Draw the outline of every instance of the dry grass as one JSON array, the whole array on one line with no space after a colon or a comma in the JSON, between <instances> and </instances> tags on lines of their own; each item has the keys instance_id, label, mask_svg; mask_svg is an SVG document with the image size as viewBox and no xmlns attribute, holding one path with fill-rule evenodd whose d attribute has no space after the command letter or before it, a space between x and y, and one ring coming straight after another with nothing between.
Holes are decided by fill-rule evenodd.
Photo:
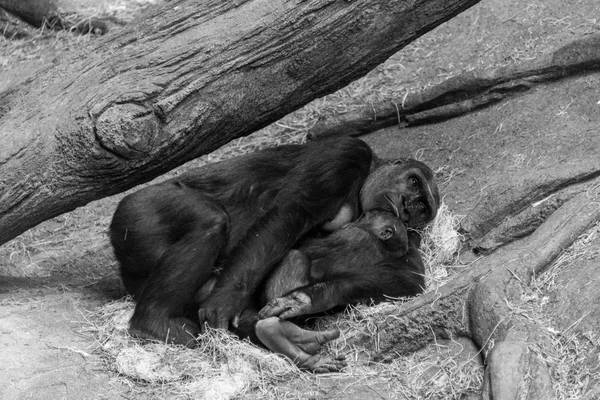
<instances>
[{"instance_id":1,"label":"dry grass","mask_svg":"<svg viewBox=\"0 0 600 400\"><path fill-rule=\"evenodd\" d=\"M107 19L120 24L124 24L129 23L140 16L140 13L147 8L165 3L165 0L98 0L91 2L86 5L81 4L77 10L59 10L58 17L60 21L66 26L72 27L86 22L93 18L98 18Z\"/></svg>"},{"instance_id":2,"label":"dry grass","mask_svg":"<svg viewBox=\"0 0 600 400\"><path fill-rule=\"evenodd\" d=\"M450 276L448 272L448 266L453 266L458 264L458 257L461 247L461 236L458 232L460 218L449 210L446 204L442 202L439 209L436 219L429 225L425 229L422 236L422 241L420 249L426 266L426 291L436 290L441 286L448 282Z\"/></svg>"}]
</instances>

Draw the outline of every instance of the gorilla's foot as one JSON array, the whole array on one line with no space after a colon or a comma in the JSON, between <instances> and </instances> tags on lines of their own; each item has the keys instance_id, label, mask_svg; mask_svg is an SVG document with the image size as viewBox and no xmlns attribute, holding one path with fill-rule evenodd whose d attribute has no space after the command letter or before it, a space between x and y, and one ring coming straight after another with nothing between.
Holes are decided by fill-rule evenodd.
<instances>
[{"instance_id":1,"label":"gorilla's foot","mask_svg":"<svg viewBox=\"0 0 600 400\"><path fill-rule=\"evenodd\" d=\"M313 331L305 330L288 321L282 320L276 317L272 317L258 321L255 330L256 334L263 344L272 351L286 356L292 360L299 368L309 370L317 373L334 372L338 371L347 366L344 356L331 357L333 356L319 354L322 345L339 337L340 331L337 329L325 331Z\"/></svg>"},{"instance_id":2,"label":"gorilla's foot","mask_svg":"<svg viewBox=\"0 0 600 400\"><path fill-rule=\"evenodd\" d=\"M198 345L196 339L200 332L199 326L189 319L182 317L169 319L156 317L152 319L144 319L138 320L133 317L130 323L129 333L136 338L159 341L165 343L182 345L192 348Z\"/></svg>"}]
</instances>

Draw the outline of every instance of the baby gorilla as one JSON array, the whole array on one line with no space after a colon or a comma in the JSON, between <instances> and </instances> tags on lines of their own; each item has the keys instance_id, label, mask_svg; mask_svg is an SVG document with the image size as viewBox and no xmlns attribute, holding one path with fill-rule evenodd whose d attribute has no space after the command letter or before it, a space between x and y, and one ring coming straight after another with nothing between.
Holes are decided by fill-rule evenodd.
<instances>
[{"instance_id":1,"label":"baby gorilla","mask_svg":"<svg viewBox=\"0 0 600 400\"><path fill-rule=\"evenodd\" d=\"M322 312L341 305L346 305L367 299L383 300L385 296L396 297L414 295L422 292L424 283L424 267L418 251L419 241L418 233L410 232L410 238L402 221L392 213L381 211L371 211L365 213L357 220L323 238L310 238L301 243L298 249L291 250L264 284L262 304L267 303L259 313L259 319L277 316L282 319Z\"/></svg>"}]
</instances>

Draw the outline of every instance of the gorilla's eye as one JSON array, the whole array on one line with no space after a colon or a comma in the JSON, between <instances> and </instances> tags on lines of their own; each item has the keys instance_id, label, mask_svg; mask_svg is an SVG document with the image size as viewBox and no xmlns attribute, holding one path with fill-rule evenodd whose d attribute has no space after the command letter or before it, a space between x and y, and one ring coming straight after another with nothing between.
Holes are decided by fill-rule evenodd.
<instances>
[{"instance_id":1,"label":"gorilla's eye","mask_svg":"<svg viewBox=\"0 0 600 400\"><path fill-rule=\"evenodd\" d=\"M419 187L419 180L416 178L415 177L411 177L409 180L410 185L412 189L418 189Z\"/></svg>"},{"instance_id":2,"label":"gorilla's eye","mask_svg":"<svg viewBox=\"0 0 600 400\"><path fill-rule=\"evenodd\" d=\"M420 212L425 212L427 208L426 205L421 202L420 202L415 205L416 209Z\"/></svg>"},{"instance_id":3,"label":"gorilla's eye","mask_svg":"<svg viewBox=\"0 0 600 400\"><path fill-rule=\"evenodd\" d=\"M392 237L394 232L393 231L391 228L386 228L388 229L383 230L379 235L380 240L384 240L382 241L388 240Z\"/></svg>"}]
</instances>

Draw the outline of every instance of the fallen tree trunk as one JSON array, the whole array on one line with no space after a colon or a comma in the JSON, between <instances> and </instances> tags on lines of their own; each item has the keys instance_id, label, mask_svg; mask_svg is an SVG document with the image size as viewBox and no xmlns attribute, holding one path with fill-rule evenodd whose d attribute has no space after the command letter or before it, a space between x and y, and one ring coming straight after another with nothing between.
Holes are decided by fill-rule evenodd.
<instances>
[{"instance_id":1,"label":"fallen tree trunk","mask_svg":"<svg viewBox=\"0 0 600 400\"><path fill-rule=\"evenodd\" d=\"M0 95L0 244L43 221L99 198L117 193L149 180L189 160L216 149L234 138L246 135L280 118L317 97L330 93L363 75L411 41L474 4L479 0L420 0L416 1L358 0L350 2L317 0L293 2L288 1L252 0L232 2L180 0L171 2L144 21L105 37L89 47L61 60L55 66L19 87Z\"/></svg>"}]
</instances>

